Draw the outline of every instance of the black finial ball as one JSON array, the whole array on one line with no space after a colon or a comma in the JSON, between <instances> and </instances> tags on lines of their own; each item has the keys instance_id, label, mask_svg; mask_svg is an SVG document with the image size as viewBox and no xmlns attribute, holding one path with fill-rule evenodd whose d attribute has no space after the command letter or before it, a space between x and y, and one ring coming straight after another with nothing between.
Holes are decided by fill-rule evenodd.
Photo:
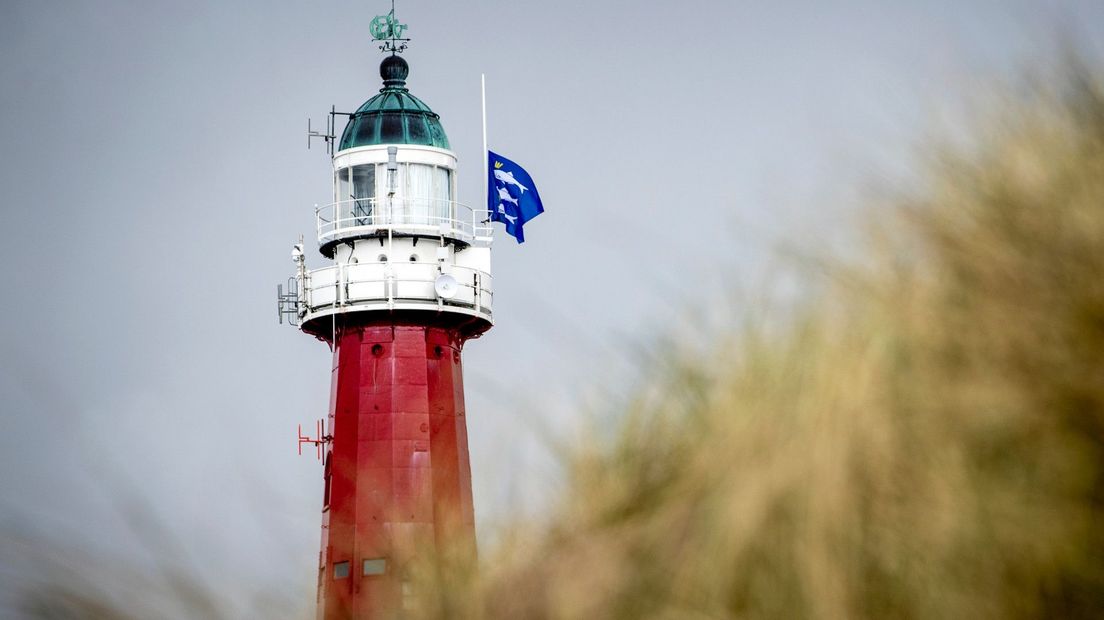
<instances>
[{"instance_id":1,"label":"black finial ball","mask_svg":"<svg viewBox=\"0 0 1104 620\"><path fill-rule=\"evenodd\" d=\"M401 56L395 55L391 55L384 58L380 66L380 73L385 85L403 85L409 73L409 65Z\"/></svg>"}]
</instances>

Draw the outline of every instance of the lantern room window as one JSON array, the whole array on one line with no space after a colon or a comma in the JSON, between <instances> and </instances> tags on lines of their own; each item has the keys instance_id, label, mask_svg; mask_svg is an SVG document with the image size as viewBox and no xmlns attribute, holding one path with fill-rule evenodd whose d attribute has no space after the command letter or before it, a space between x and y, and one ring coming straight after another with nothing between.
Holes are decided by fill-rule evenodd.
<instances>
[{"instance_id":1,"label":"lantern room window","mask_svg":"<svg viewBox=\"0 0 1104 620\"><path fill-rule=\"evenodd\" d=\"M451 171L442 167L412 163L400 167L400 176L399 191L403 198L403 205L399 221L410 224L435 226L444 221L451 219L452 184Z\"/></svg>"},{"instance_id":2,"label":"lantern room window","mask_svg":"<svg viewBox=\"0 0 1104 620\"><path fill-rule=\"evenodd\" d=\"M351 174L354 202L353 215L356 220L356 225L367 225L373 223L366 219L372 217L375 195L376 178L374 165L352 166Z\"/></svg>"},{"instance_id":3,"label":"lantern room window","mask_svg":"<svg viewBox=\"0 0 1104 620\"><path fill-rule=\"evenodd\" d=\"M376 164L368 164L339 169L335 176L335 197L339 227L372 225L376 209Z\"/></svg>"},{"instance_id":4,"label":"lantern room window","mask_svg":"<svg viewBox=\"0 0 1104 620\"><path fill-rule=\"evenodd\" d=\"M452 171L446 167L412 163L404 163L399 165L394 175L390 175L385 164L366 164L338 169L335 176L336 227L399 225L434 226L452 219L453 179Z\"/></svg>"}]
</instances>

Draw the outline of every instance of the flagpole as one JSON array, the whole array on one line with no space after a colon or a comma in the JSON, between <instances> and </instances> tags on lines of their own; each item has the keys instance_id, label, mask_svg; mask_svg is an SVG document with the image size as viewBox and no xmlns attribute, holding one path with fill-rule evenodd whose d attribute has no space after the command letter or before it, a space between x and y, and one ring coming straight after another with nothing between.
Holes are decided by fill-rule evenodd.
<instances>
[{"instance_id":1,"label":"flagpole","mask_svg":"<svg viewBox=\"0 0 1104 620\"><path fill-rule=\"evenodd\" d=\"M487 133L486 101L485 74L481 74L481 90L482 112L482 127L483 149L484 153L482 158L484 171L483 179L483 183L488 183L489 174L488 165L489 152L488 148Z\"/></svg>"}]
</instances>

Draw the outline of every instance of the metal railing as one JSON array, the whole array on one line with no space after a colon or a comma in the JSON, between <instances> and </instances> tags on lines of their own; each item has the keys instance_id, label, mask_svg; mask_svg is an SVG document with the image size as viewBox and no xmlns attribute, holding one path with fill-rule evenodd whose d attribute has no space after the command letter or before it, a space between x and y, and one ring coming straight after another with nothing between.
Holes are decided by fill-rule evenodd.
<instances>
[{"instance_id":1,"label":"metal railing","mask_svg":"<svg viewBox=\"0 0 1104 620\"><path fill-rule=\"evenodd\" d=\"M487 209L476 209L455 201L429 198L407 198L396 196L344 200L322 206L316 206L316 222L319 244L351 236L389 231L422 234L459 239L472 244L489 244L492 240L492 229Z\"/></svg>"},{"instance_id":2,"label":"metal railing","mask_svg":"<svg viewBox=\"0 0 1104 620\"><path fill-rule=\"evenodd\" d=\"M458 294L448 299L439 298L434 288L434 282L440 274L435 263L417 262L388 265L368 264L353 265L341 264L308 271L304 274L305 282L298 288L300 313L304 316L328 310L354 306L378 306L393 309L398 304L411 303L444 309L455 307L467 308L489 317L493 300L491 275L472 268L453 266L449 271L459 286Z\"/></svg>"}]
</instances>

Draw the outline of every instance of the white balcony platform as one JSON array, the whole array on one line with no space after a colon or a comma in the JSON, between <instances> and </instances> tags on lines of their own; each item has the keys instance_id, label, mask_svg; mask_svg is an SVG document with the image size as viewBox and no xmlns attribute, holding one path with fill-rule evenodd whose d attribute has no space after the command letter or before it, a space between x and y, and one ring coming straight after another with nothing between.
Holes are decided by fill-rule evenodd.
<instances>
[{"instance_id":1,"label":"white balcony platform","mask_svg":"<svg viewBox=\"0 0 1104 620\"><path fill-rule=\"evenodd\" d=\"M319 244L324 247L341 240L389 233L440 237L470 245L490 245L493 239L493 231L487 209L475 209L460 202L423 198L394 197L351 199L316 207L316 225Z\"/></svg>"},{"instance_id":2,"label":"white balcony platform","mask_svg":"<svg viewBox=\"0 0 1104 620\"><path fill-rule=\"evenodd\" d=\"M396 262L392 263L342 264L306 271L297 283L299 320L301 324L326 316L345 313L366 311L411 310L464 314L492 321L493 292L491 275L480 270L454 265L445 266L444 272L453 277L459 286L454 295L448 299L438 296L433 285L441 273L438 263L429 262Z\"/></svg>"}]
</instances>

